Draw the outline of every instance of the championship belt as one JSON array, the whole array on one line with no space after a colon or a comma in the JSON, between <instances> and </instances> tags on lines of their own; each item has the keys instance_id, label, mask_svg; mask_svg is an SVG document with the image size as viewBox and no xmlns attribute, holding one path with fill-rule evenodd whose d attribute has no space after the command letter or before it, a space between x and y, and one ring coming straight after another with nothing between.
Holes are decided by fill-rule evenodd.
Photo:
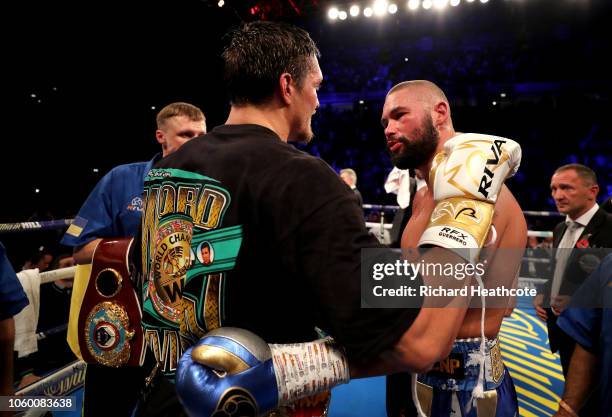
<instances>
[{"instance_id":1,"label":"championship belt","mask_svg":"<svg viewBox=\"0 0 612 417\"><path fill-rule=\"evenodd\" d=\"M143 357L143 334L141 326L142 313L136 292L132 283L129 259L133 238L122 238L118 239L103 239L94 250L91 275L86 289L78 319L79 345L84 361L88 363L98 363L109 367L141 366Z\"/></svg>"}]
</instances>

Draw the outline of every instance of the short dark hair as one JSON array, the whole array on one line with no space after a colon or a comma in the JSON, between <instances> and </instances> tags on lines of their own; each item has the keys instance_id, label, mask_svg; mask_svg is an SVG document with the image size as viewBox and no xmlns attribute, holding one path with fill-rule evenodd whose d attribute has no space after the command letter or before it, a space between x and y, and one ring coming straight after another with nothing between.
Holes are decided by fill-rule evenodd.
<instances>
[{"instance_id":1,"label":"short dark hair","mask_svg":"<svg viewBox=\"0 0 612 417\"><path fill-rule=\"evenodd\" d=\"M574 170L578 176L582 179L587 186L598 185L596 175L594 171L590 168L584 165L576 163L564 165L555 170L554 175L562 171L570 170Z\"/></svg>"},{"instance_id":2,"label":"short dark hair","mask_svg":"<svg viewBox=\"0 0 612 417\"><path fill-rule=\"evenodd\" d=\"M284 73L290 73L300 88L312 65L310 60L314 57L319 57L320 53L314 42L305 30L285 23L257 21L245 24L229 33L227 43L222 55L224 63L224 77L226 82L230 100L233 105L254 104L260 104L272 97L280 75Z\"/></svg>"}]
</instances>

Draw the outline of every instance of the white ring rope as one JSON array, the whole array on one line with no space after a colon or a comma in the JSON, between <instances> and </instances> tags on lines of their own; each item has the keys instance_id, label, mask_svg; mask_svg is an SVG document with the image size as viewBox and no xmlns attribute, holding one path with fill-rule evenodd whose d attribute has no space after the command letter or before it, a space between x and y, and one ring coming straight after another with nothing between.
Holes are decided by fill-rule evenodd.
<instances>
[{"instance_id":1,"label":"white ring rope","mask_svg":"<svg viewBox=\"0 0 612 417\"><path fill-rule=\"evenodd\" d=\"M392 228L392 224L390 223L381 223L383 224L376 222L365 222L366 227L370 229L370 228L374 228L379 227L388 230ZM532 236L546 238L553 237L553 233L550 231L533 231L529 230L528 232L528 236Z\"/></svg>"},{"instance_id":2,"label":"white ring rope","mask_svg":"<svg viewBox=\"0 0 612 417\"><path fill-rule=\"evenodd\" d=\"M69 267L63 268L40 273L40 284L43 284L56 281L56 280L73 278L76 270L76 266Z\"/></svg>"},{"instance_id":3,"label":"white ring rope","mask_svg":"<svg viewBox=\"0 0 612 417\"><path fill-rule=\"evenodd\" d=\"M524 210L523 213L526 216L530 216L553 217L562 217L563 215L558 212L552 211L542 211ZM364 209L372 210L389 211L396 211L400 209L400 206L388 205L363 204Z\"/></svg>"},{"instance_id":4,"label":"white ring rope","mask_svg":"<svg viewBox=\"0 0 612 417\"><path fill-rule=\"evenodd\" d=\"M38 230L44 230L64 228L72 223L74 219L64 219L62 220L40 221L29 222L7 223L0 223L0 233L15 232L24 232Z\"/></svg>"}]
</instances>

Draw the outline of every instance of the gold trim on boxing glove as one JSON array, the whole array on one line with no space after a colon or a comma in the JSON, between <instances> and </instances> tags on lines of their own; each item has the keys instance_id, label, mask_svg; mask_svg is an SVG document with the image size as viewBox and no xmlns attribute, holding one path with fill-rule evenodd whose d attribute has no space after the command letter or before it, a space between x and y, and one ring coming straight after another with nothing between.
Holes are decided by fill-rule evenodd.
<instances>
[{"instance_id":1,"label":"gold trim on boxing glove","mask_svg":"<svg viewBox=\"0 0 612 417\"><path fill-rule=\"evenodd\" d=\"M239 357L229 351L215 346L207 345L200 345L202 346L195 347L192 352L192 359L197 362L210 367L218 371L223 371L230 375L237 374L250 368L250 366Z\"/></svg>"},{"instance_id":2,"label":"gold trim on boxing glove","mask_svg":"<svg viewBox=\"0 0 612 417\"><path fill-rule=\"evenodd\" d=\"M438 202L432 213L427 229L438 227L442 227L439 233L445 233L444 237L456 240L465 247L469 248L468 239L464 236L462 236L461 231L466 232L474 239L478 248L483 247L491 225L494 212L494 204L489 203L477 200L466 199L462 197L453 197Z\"/></svg>"}]
</instances>

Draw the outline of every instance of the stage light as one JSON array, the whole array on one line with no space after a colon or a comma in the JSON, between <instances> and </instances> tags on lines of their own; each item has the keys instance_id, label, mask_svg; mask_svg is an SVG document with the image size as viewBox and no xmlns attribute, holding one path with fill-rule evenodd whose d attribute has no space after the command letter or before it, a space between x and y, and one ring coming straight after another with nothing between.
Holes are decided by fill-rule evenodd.
<instances>
[{"instance_id":1,"label":"stage light","mask_svg":"<svg viewBox=\"0 0 612 417\"><path fill-rule=\"evenodd\" d=\"M433 0L433 4L435 8L440 10L446 8L447 4L448 4L448 0Z\"/></svg>"},{"instance_id":2,"label":"stage light","mask_svg":"<svg viewBox=\"0 0 612 417\"><path fill-rule=\"evenodd\" d=\"M224 6L225 3L224 0L219 0L218 4L217 2L218 7L220 7L220 8Z\"/></svg>"},{"instance_id":3,"label":"stage light","mask_svg":"<svg viewBox=\"0 0 612 417\"><path fill-rule=\"evenodd\" d=\"M473 0L467 0L467 2L471 3L475 1Z\"/></svg>"},{"instance_id":4,"label":"stage light","mask_svg":"<svg viewBox=\"0 0 612 417\"><path fill-rule=\"evenodd\" d=\"M423 0L422 5L423 8L427 10L431 9L431 8L433 5L432 0Z\"/></svg>"},{"instance_id":5,"label":"stage light","mask_svg":"<svg viewBox=\"0 0 612 417\"><path fill-rule=\"evenodd\" d=\"M364 16L369 18L370 17L373 15L373 11L372 8L368 7L366 7L363 12Z\"/></svg>"},{"instance_id":6,"label":"stage light","mask_svg":"<svg viewBox=\"0 0 612 417\"><path fill-rule=\"evenodd\" d=\"M339 14L339 10L335 7L333 7L328 10L328 18L332 20L336 20L337 19Z\"/></svg>"},{"instance_id":7,"label":"stage light","mask_svg":"<svg viewBox=\"0 0 612 417\"><path fill-rule=\"evenodd\" d=\"M398 10L398 8L396 4L390 4L388 7L388 12L391 14L395 14Z\"/></svg>"},{"instance_id":8,"label":"stage light","mask_svg":"<svg viewBox=\"0 0 612 417\"><path fill-rule=\"evenodd\" d=\"M488 0L480 0L481 4L482 2L483 4L488 2Z\"/></svg>"},{"instance_id":9,"label":"stage light","mask_svg":"<svg viewBox=\"0 0 612 417\"><path fill-rule=\"evenodd\" d=\"M339 12L338 17L341 20L346 20L347 18L347 12L343 10Z\"/></svg>"},{"instance_id":10,"label":"stage light","mask_svg":"<svg viewBox=\"0 0 612 417\"><path fill-rule=\"evenodd\" d=\"M378 16L382 16L386 13L388 4L386 0L376 0L373 5L373 10L375 15Z\"/></svg>"},{"instance_id":11,"label":"stage light","mask_svg":"<svg viewBox=\"0 0 612 417\"><path fill-rule=\"evenodd\" d=\"M459 5L460 4L460 0L450 0L450 5L453 7L455 7Z\"/></svg>"},{"instance_id":12,"label":"stage light","mask_svg":"<svg viewBox=\"0 0 612 417\"><path fill-rule=\"evenodd\" d=\"M420 4L420 0L409 0L408 3L408 8L411 10L417 10Z\"/></svg>"},{"instance_id":13,"label":"stage light","mask_svg":"<svg viewBox=\"0 0 612 417\"><path fill-rule=\"evenodd\" d=\"M349 12L352 17L356 17L359 15L360 11L360 7L357 5L353 5L352 7L351 5Z\"/></svg>"}]
</instances>

